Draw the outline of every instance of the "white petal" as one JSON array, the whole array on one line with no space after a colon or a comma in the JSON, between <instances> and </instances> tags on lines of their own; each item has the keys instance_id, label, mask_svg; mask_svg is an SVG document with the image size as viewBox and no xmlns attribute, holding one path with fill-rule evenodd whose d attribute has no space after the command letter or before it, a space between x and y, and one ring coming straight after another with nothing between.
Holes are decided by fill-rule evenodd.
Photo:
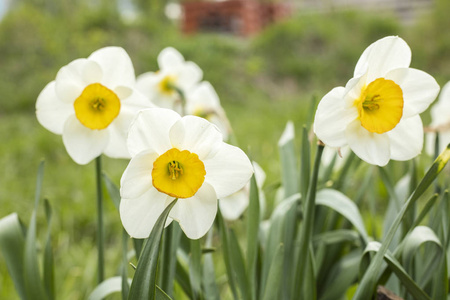
<instances>
[{"instance_id":1,"label":"white petal","mask_svg":"<svg viewBox=\"0 0 450 300\"><path fill-rule=\"evenodd\" d=\"M202 118L194 116L185 116L173 125L169 133L171 142L173 146L181 150L188 150L198 155L200 160L206 159L207 157L216 153L222 145L223 141L222 135L215 125Z\"/></svg>"},{"instance_id":2,"label":"white petal","mask_svg":"<svg viewBox=\"0 0 450 300\"><path fill-rule=\"evenodd\" d=\"M444 132L440 132L439 135L439 148L440 154L450 143L450 131L446 131Z\"/></svg>"},{"instance_id":3,"label":"white petal","mask_svg":"<svg viewBox=\"0 0 450 300\"><path fill-rule=\"evenodd\" d=\"M386 165L389 161L390 157L390 151L389 138L387 134L382 134L372 133L368 131L362 127L359 120L356 120L349 124L346 130L346 135L348 144L352 150L358 157L367 162L371 164L382 166Z\"/></svg>"},{"instance_id":4,"label":"white petal","mask_svg":"<svg viewBox=\"0 0 450 300\"><path fill-rule=\"evenodd\" d=\"M168 48L163 49L158 56L157 60L158 62L158 66L162 69L172 69L177 68L185 62L183 61L185 61L183 57L178 51L171 47L166 47Z\"/></svg>"},{"instance_id":5,"label":"white petal","mask_svg":"<svg viewBox=\"0 0 450 300\"><path fill-rule=\"evenodd\" d=\"M169 130L175 122L181 118L177 113L169 109L157 108L149 108L139 112L137 116L132 123L129 130L127 143L129 152L132 157L142 151L151 150L161 155L172 148L169 138Z\"/></svg>"},{"instance_id":6,"label":"white petal","mask_svg":"<svg viewBox=\"0 0 450 300\"><path fill-rule=\"evenodd\" d=\"M195 114L196 110L207 111L213 111L221 109L220 101L218 96L212 85L208 82L205 81L200 83L186 93L186 111L190 114Z\"/></svg>"},{"instance_id":7,"label":"white petal","mask_svg":"<svg viewBox=\"0 0 450 300\"><path fill-rule=\"evenodd\" d=\"M432 106L431 111L432 121L431 125L434 126L444 125L445 124L450 123L450 81L446 84L445 84L441 91L438 102Z\"/></svg>"},{"instance_id":8,"label":"white petal","mask_svg":"<svg viewBox=\"0 0 450 300\"><path fill-rule=\"evenodd\" d=\"M109 137L107 129L103 130L92 130L82 125L73 114L66 122L63 131L63 142L69 154L76 163L83 165L88 163L102 153L108 143Z\"/></svg>"},{"instance_id":9,"label":"white petal","mask_svg":"<svg viewBox=\"0 0 450 300\"><path fill-rule=\"evenodd\" d=\"M225 219L230 221L238 219L242 214L248 206L249 202L249 197L248 192L244 188L235 193L223 198L219 199L219 206L222 214Z\"/></svg>"},{"instance_id":10,"label":"white petal","mask_svg":"<svg viewBox=\"0 0 450 300\"><path fill-rule=\"evenodd\" d=\"M324 96L320 102L317 109L314 122L314 131L317 136L321 140L327 145L333 147L341 147L347 144L345 131L349 123L357 118L357 112L355 107L345 108L344 94L345 90L343 87L337 87Z\"/></svg>"},{"instance_id":11,"label":"white petal","mask_svg":"<svg viewBox=\"0 0 450 300\"><path fill-rule=\"evenodd\" d=\"M403 117L409 117L421 113L426 110L431 103L435 100L439 92L439 86L434 78L430 75L420 70L409 68L401 68L389 72L385 78L390 79L397 83L402 89L404 101L404 106Z\"/></svg>"},{"instance_id":12,"label":"white petal","mask_svg":"<svg viewBox=\"0 0 450 300\"><path fill-rule=\"evenodd\" d=\"M392 130L387 133L390 141L390 145L391 159L398 160L402 161L411 159L415 157L421 153L423 145L423 127L421 119L419 115L417 115L409 118L402 119L398 125Z\"/></svg>"},{"instance_id":13,"label":"white petal","mask_svg":"<svg viewBox=\"0 0 450 300\"><path fill-rule=\"evenodd\" d=\"M73 103L81 94L84 89L87 85L83 77L85 67L88 63L87 59L78 59L73 61L67 65L63 67L58 71L55 81L55 88L57 96L64 102Z\"/></svg>"},{"instance_id":14,"label":"white petal","mask_svg":"<svg viewBox=\"0 0 450 300\"><path fill-rule=\"evenodd\" d=\"M135 82L135 78L134 69L130 58L127 53L123 48L119 47L105 47L94 52L87 58L96 62L100 65L103 72L103 77L101 83L108 87L108 88L113 89L117 86L134 86Z\"/></svg>"},{"instance_id":15,"label":"white petal","mask_svg":"<svg viewBox=\"0 0 450 300\"><path fill-rule=\"evenodd\" d=\"M373 43L364 51L357 63L355 68L354 77L359 77L367 72L367 81L371 82L377 78L384 77L385 74L391 70L398 68L406 68L410 65L411 59L411 49L404 40L396 36L388 36Z\"/></svg>"},{"instance_id":16,"label":"white petal","mask_svg":"<svg viewBox=\"0 0 450 300\"><path fill-rule=\"evenodd\" d=\"M126 199L122 198L120 204L120 218L125 229L130 236L136 238L147 238L154 226L157 220L165 208L173 199L165 194L158 192L156 189L152 188L137 198L131 199ZM172 221L169 217L166 226Z\"/></svg>"},{"instance_id":17,"label":"white petal","mask_svg":"<svg viewBox=\"0 0 450 300\"><path fill-rule=\"evenodd\" d=\"M44 88L39 95L36 104L36 115L39 122L44 127L48 130L56 134L62 134L65 122L70 116L74 114L74 108L72 103L63 102L57 97L55 89L55 82L53 81L48 84Z\"/></svg>"},{"instance_id":18,"label":"white petal","mask_svg":"<svg viewBox=\"0 0 450 300\"><path fill-rule=\"evenodd\" d=\"M202 70L194 63L189 61L184 64L183 67L179 69L178 74L178 81L179 87L186 91L187 90L192 87L196 84L202 80L203 74Z\"/></svg>"},{"instance_id":19,"label":"white petal","mask_svg":"<svg viewBox=\"0 0 450 300\"><path fill-rule=\"evenodd\" d=\"M180 199L178 201L171 211L169 215L171 218L179 222L181 228L189 239L198 239L205 235L212 226L214 220L217 213L217 198L214 189L209 184L205 183L202 186L192 198Z\"/></svg>"},{"instance_id":20,"label":"white petal","mask_svg":"<svg viewBox=\"0 0 450 300\"><path fill-rule=\"evenodd\" d=\"M158 73L152 72L148 72L138 76L136 79L136 89L142 93L146 96L150 98L156 93L156 87L159 81L160 81L160 76L158 71Z\"/></svg>"},{"instance_id":21,"label":"white petal","mask_svg":"<svg viewBox=\"0 0 450 300\"><path fill-rule=\"evenodd\" d=\"M131 155L129 153L127 145L127 140L128 130L131 123L135 116L134 114L125 114L121 113L108 127L108 131L110 136L108 144L104 150L104 154L112 158L131 158Z\"/></svg>"},{"instance_id":22,"label":"white petal","mask_svg":"<svg viewBox=\"0 0 450 300\"><path fill-rule=\"evenodd\" d=\"M103 72L100 66L97 62L91 60L87 60L82 70L82 77L85 83L87 84L96 83L101 81L103 76Z\"/></svg>"},{"instance_id":23,"label":"white petal","mask_svg":"<svg viewBox=\"0 0 450 300\"><path fill-rule=\"evenodd\" d=\"M160 156L153 152L145 151L138 154L132 158L124 172L121 179L121 185L120 192L122 198L131 199L136 198L140 196L148 190L153 188L152 179L152 174L153 164L155 160Z\"/></svg>"},{"instance_id":24,"label":"white petal","mask_svg":"<svg viewBox=\"0 0 450 300\"><path fill-rule=\"evenodd\" d=\"M104 152L107 156L115 158L130 158L131 156L128 150L127 143L127 138L131 123L137 115L139 111L153 106L150 101L137 91L133 91L132 95L121 102L121 106L120 113L116 119L110 124L108 128L110 135L110 140Z\"/></svg>"},{"instance_id":25,"label":"white petal","mask_svg":"<svg viewBox=\"0 0 450 300\"><path fill-rule=\"evenodd\" d=\"M240 148L224 143L215 155L203 161L206 171L205 181L211 184L215 190L218 197L220 199L229 195L241 189L247 184L253 173L253 168L247 156Z\"/></svg>"}]
</instances>

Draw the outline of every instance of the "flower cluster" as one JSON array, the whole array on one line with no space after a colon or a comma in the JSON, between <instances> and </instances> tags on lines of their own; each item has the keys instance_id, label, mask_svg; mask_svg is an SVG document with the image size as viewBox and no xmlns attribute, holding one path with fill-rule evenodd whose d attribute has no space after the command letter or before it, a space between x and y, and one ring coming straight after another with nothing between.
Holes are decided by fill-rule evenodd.
<instances>
[{"instance_id":1,"label":"flower cluster","mask_svg":"<svg viewBox=\"0 0 450 300\"><path fill-rule=\"evenodd\" d=\"M203 71L195 64L187 61L173 48L165 48L158 57L160 71L141 75L136 80L131 60L123 48L107 47L94 52L86 59L78 59L60 69L55 80L49 83L39 95L36 105L36 113L39 122L51 132L62 135L64 144L70 156L79 164L86 164L102 154L116 158L132 158L121 179L121 218L125 228L132 237L147 238L160 214L175 198L180 199L172 209L169 221L177 220L188 237L195 239L200 238L209 230L216 215L219 198L225 209L240 202L233 213L224 213L236 219L248 205L248 197L239 197L239 191L245 187L253 173L253 168L244 151L223 142L228 135L230 127L215 90L208 82L200 82ZM181 117L176 111L186 111L190 116Z\"/></svg>"},{"instance_id":2,"label":"flower cluster","mask_svg":"<svg viewBox=\"0 0 450 300\"><path fill-rule=\"evenodd\" d=\"M195 63L188 61L174 48L165 48L158 56L159 71L145 73L135 78L132 62L125 50L118 47L107 47L96 51L85 59L78 59L60 69L55 79L44 88L37 99L36 112L38 121L51 132L61 135L68 154L79 164L86 164L102 154L116 158L132 158L121 179L121 198L120 213L123 225L130 235L137 238L147 238L161 212L175 199L179 199L170 213L167 225L175 219L189 238L196 239L202 237L212 225L219 203L225 218L233 220L239 217L248 205L248 182L254 171L261 168L252 165L242 150L226 143L231 132L231 128L218 96L211 84L202 80L203 72ZM335 88L323 97L318 106L314 122L314 130L319 139L328 146L338 148L347 147L367 163L384 166L391 160L407 160L419 155L423 145L423 126L419 114L425 111L438 94L440 88L433 77L422 71L410 68L411 50L403 39L391 36L377 41L368 47L357 62L353 77L345 86ZM443 141L449 140L449 118L441 112L449 110L450 84L446 85L439 101L432 111L433 119L432 128L441 129ZM262 184L264 175L257 175L257 180Z\"/></svg>"}]
</instances>

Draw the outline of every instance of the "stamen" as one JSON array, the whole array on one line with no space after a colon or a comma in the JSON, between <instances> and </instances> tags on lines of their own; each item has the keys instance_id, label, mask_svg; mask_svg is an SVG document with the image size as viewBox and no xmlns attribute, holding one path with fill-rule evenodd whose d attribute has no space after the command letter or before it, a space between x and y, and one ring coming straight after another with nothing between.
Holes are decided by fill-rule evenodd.
<instances>
[{"instance_id":1,"label":"stamen","mask_svg":"<svg viewBox=\"0 0 450 300\"><path fill-rule=\"evenodd\" d=\"M180 175L183 175L183 170L180 163L177 161L171 161L170 163L169 161L168 168L169 174L172 180L176 180Z\"/></svg>"}]
</instances>

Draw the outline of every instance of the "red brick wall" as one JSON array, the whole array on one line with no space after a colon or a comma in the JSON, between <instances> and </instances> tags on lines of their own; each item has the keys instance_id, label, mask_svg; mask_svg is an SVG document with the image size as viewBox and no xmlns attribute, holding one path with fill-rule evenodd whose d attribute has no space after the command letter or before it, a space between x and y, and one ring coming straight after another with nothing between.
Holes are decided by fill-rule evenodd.
<instances>
[{"instance_id":1,"label":"red brick wall","mask_svg":"<svg viewBox=\"0 0 450 300\"><path fill-rule=\"evenodd\" d=\"M201 31L227 32L244 36L252 35L260 31L266 26L288 16L289 14L289 8L285 5L281 3L274 4L268 3L263 3L252 0L230 0L219 2L208 2L204 1L192 2L183 2L184 17L182 24L182 32L190 34Z\"/></svg>"}]
</instances>

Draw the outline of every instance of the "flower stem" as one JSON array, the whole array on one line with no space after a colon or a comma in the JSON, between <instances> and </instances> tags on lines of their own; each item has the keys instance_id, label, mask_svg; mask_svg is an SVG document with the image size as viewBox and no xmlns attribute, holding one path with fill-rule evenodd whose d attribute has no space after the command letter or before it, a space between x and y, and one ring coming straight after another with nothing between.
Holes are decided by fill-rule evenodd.
<instances>
[{"instance_id":1,"label":"flower stem","mask_svg":"<svg viewBox=\"0 0 450 300\"><path fill-rule=\"evenodd\" d=\"M96 177L97 199L97 237L98 259L98 282L101 283L104 279L104 237L103 214L103 194L102 187L101 168L102 170L101 163L101 156L96 157Z\"/></svg>"}]
</instances>

